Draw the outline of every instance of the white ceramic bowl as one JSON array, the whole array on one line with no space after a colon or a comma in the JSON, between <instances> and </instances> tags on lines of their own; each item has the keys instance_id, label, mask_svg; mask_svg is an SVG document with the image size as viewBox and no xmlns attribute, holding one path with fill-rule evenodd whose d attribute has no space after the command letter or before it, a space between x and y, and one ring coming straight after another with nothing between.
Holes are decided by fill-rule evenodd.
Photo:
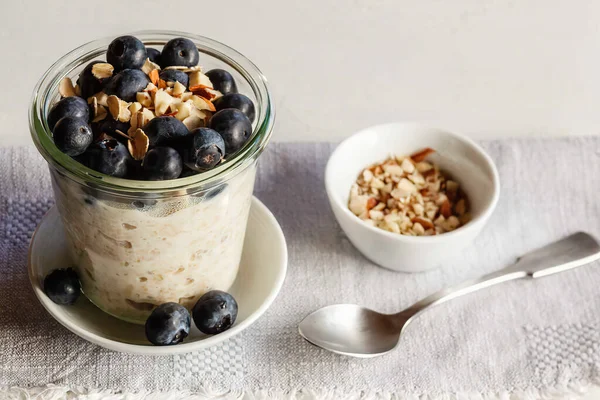
<instances>
[{"instance_id":1,"label":"white ceramic bowl","mask_svg":"<svg viewBox=\"0 0 600 400\"><path fill-rule=\"evenodd\" d=\"M418 272L438 267L442 261L458 254L473 241L492 213L498 201L500 189L498 173L490 157L474 142L461 135L412 123L394 123L367 128L355 134L340 144L328 160L325 176L325 185L332 209L341 227L349 239L363 255L378 265L394 270L406 272ZM384 160L391 155L407 155L426 147L432 147L437 152L428 158L450 174L457 180L467 195L471 205L472 220L454 231L434 236L417 237L400 235L367 225L348 209L350 188L365 167Z\"/></svg>"},{"instance_id":2,"label":"white ceramic bowl","mask_svg":"<svg viewBox=\"0 0 600 400\"><path fill-rule=\"evenodd\" d=\"M153 346L146 340L143 325L136 325L118 319L103 312L82 295L73 306L61 306L54 303L43 293L43 279L52 270L69 266L69 260L62 223L55 207L51 209L41 221L31 240L29 255L29 275L33 289L40 302L54 318L72 332L93 343L117 351L145 355L166 355L196 351L215 345L239 333L248 327L264 313L275 299L284 281L287 265L287 249L285 239L280 227L272 213L257 199L253 198L249 216L241 263L237 278L229 292L236 298L239 306L237 321L230 329L218 335L208 336L201 333L193 324L189 336L180 344L172 346Z\"/></svg>"}]
</instances>

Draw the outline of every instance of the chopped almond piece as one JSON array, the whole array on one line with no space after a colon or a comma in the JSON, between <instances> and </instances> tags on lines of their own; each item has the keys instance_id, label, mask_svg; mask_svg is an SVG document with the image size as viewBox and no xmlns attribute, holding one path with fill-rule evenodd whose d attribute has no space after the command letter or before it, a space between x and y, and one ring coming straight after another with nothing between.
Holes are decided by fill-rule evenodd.
<instances>
[{"instance_id":1,"label":"chopped almond piece","mask_svg":"<svg viewBox=\"0 0 600 400\"><path fill-rule=\"evenodd\" d=\"M132 115L136 113L142 109L142 104L138 102L134 102L130 104L129 109L129 110Z\"/></svg>"},{"instance_id":2,"label":"chopped almond piece","mask_svg":"<svg viewBox=\"0 0 600 400\"><path fill-rule=\"evenodd\" d=\"M91 71L93 76L98 79L104 79L108 78L112 76L114 71L114 67L109 63L97 63L92 66L92 70Z\"/></svg>"},{"instance_id":3,"label":"chopped almond piece","mask_svg":"<svg viewBox=\"0 0 600 400\"><path fill-rule=\"evenodd\" d=\"M451 205L449 201L450 200L445 200L442 204L440 208L440 211L442 215L446 218L449 218L451 215L452 210L451 209Z\"/></svg>"},{"instance_id":4,"label":"chopped almond piece","mask_svg":"<svg viewBox=\"0 0 600 400\"><path fill-rule=\"evenodd\" d=\"M69 97L76 96L75 88L74 87L71 79L67 77L66 77L61 80L61 81L59 85L59 92L62 97Z\"/></svg>"},{"instance_id":5,"label":"chopped almond piece","mask_svg":"<svg viewBox=\"0 0 600 400\"><path fill-rule=\"evenodd\" d=\"M107 103L108 96L107 94L103 92L99 92L89 98L88 99L88 104L92 104L94 98L96 99L97 103L98 104L103 106L108 107L108 101Z\"/></svg>"},{"instance_id":6,"label":"chopped almond piece","mask_svg":"<svg viewBox=\"0 0 600 400\"><path fill-rule=\"evenodd\" d=\"M195 115L191 115L182 120L182 122L190 131L196 129L196 128L205 127L204 119L201 118Z\"/></svg>"},{"instance_id":7,"label":"chopped almond piece","mask_svg":"<svg viewBox=\"0 0 600 400\"><path fill-rule=\"evenodd\" d=\"M145 74L150 75L151 72L154 71L160 71L160 69L161 69L159 65L149 60L151 59L147 58L144 64L141 69Z\"/></svg>"},{"instance_id":8,"label":"chopped almond piece","mask_svg":"<svg viewBox=\"0 0 600 400\"><path fill-rule=\"evenodd\" d=\"M213 112L217 110L216 109L213 103L209 100L203 97L195 95L193 95L190 100L193 102L194 106L200 110L208 110Z\"/></svg>"},{"instance_id":9,"label":"chopped almond piece","mask_svg":"<svg viewBox=\"0 0 600 400\"><path fill-rule=\"evenodd\" d=\"M149 78L152 84L156 86L157 85L159 84L159 73L157 69L154 69L148 73ZM151 91L147 89L149 88L145 88L149 91Z\"/></svg>"},{"instance_id":10,"label":"chopped almond piece","mask_svg":"<svg viewBox=\"0 0 600 400\"><path fill-rule=\"evenodd\" d=\"M136 99L138 103L139 103L144 107L148 107L152 105L153 104L151 95L147 92L138 92L136 95Z\"/></svg>"},{"instance_id":11,"label":"chopped almond piece","mask_svg":"<svg viewBox=\"0 0 600 400\"><path fill-rule=\"evenodd\" d=\"M173 97L171 96L163 90L159 89L156 93L154 97L154 101L155 111L156 116L161 116L169 111L169 108L173 101Z\"/></svg>"},{"instance_id":12,"label":"chopped almond piece","mask_svg":"<svg viewBox=\"0 0 600 400\"><path fill-rule=\"evenodd\" d=\"M126 102L118 98L117 96L112 95L108 97L107 102L110 113L114 119L123 122L129 122L131 117L131 113L129 109L129 103Z\"/></svg>"},{"instance_id":13,"label":"chopped almond piece","mask_svg":"<svg viewBox=\"0 0 600 400\"><path fill-rule=\"evenodd\" d=\"M128 149L132 157L136 160L142 160L147 152L149 147L149 140L147 136L142 129L137 128L128 144Z\"/></svg>"},{"instance_id":14,"label":"chopped almond piece","mask_svg":"<svg viewBox=\"0 0 600 400\"><path fill-rule=\"evenodd\" d=\"M435 152L432 148L426 148L418 152L412 154L410 157L414 162L418 163L423 161L427 158L426 157Z\"/></svg>"},{"instance_id":15,"label":"chopped almond piece","mask_svg":"<svg viewBox=\"0 0 600 400\"><path fill-rule=\"evenodd\" d=\"M214 87L208 76L204 75L202 72L198 71L194 71L189 73L189 83L190 91L192 87L203 87L213 89Z\"/></svg>"},{"instance_id":16,"label":"chopped almond piece","mask_svg":"<svg viewBox=\"0 0 600 400\"><path fill-rule=\"evenodd\" d=\"M176 81L173 88L173 92L172 95L178 97L180 97L186 91L186 87L178 81Z\"/></svg>"},{"instance_id":17,"label":"chopped almond piece","mask_svg":"<svg viewBox=\"0 0 600 400\"><path fill-rule=\"evenodd\" d=\"M216 90L207 87L197 86L195 87L190 87L190 91L197 95L210 100L211 101L213 101L223 96L222 93Z\"/></svg>"}]
</instances>

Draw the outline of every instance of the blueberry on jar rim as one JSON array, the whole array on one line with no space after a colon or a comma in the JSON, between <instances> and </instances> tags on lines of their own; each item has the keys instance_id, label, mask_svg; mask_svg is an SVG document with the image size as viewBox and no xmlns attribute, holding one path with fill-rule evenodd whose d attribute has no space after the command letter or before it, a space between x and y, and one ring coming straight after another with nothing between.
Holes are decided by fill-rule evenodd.
<instances>
[{"instance_id":1,"label":"blueberry on jar rim","mask_svg":"<svg viewBox=\"0 0 600 400\"><path fill-rule=\"evenodd\" d=\"M53 139L55 144L59 150L68 155L73 157L83 154L93 141L93 133L86 120L75 117L63 117L55 125L53 133Z\"/></svg>"},{"instance_id":2,"label":"blueberry on jar rim","mask_svg":"<svg viewBox=\"0 0 600 400\"><path fill-rule=\"evenodd\" d=\"M161 64L161 52L158 50L154 48L146 47L146 51L148 59L152 62L160 66Z\"/></svg>"},{"instance_id":3,"label":"blueberry on jar rim","mask_svg":"<svg viewBox=\"0 0 600 400\"><path fill-rule=\"evenodd\" d=\"M199 59L199 52L195 44L191 40L184 38L175 38L168 41L163 48L161 55L161 67L164 68L171 66L183 66L190 67L198 65Z\"/></svg>"},{"instance_id":4,"label":"blueberry on jar rim","mask_svg":"<svg viewBox=\"0 0 600 400\"><path fill-rule=\"evenodd\" d=\"M243 147L243 146L252 134L252 124L245 114L237 109L229 108L216 112L212 117L209 126L220 134L224 140L227 152L226 155L233 154Z\"/></svg>"},{"instance_id":5,"label":"blueberry on jar rim","mask_svg":"<svg viewBox=\"0 0 600 400\"><path fill-rule=\"evenodd\" d=\"M254 121L256 115L254 103L246 96L242 94L236 93L231 93L223 96L219 98L214 101L214 105L217 111L229 108L234 108L239 110L244 113L251 122L255 122Z\"/></svg>"},{"instance_id":6,"label":"blueberry on jar rim","mask_svg":"<svg viewBox=\"0 0 600 400\"><path fill-rule=\"evenodd\" d=\"M79 118L88 121L89 119L89 108L87 102L80 97L74 96L69 97L65 97L53 105L48 115L47 120L50 130L53 131L56 124L62 117L70 117Z\"/></svg>"},{"instance_id":7,"label":"blueberry on jar rim","mask_svg":"<svg viewBox=\"0 0 600 400\"><path fill-rule=\"evenodd\" d=\"M231 93L237 93L238 91L237 86L235 80L231 74L227 71L222 69L214 69L209 71L205 75L209 78L213 85L213 89L220 91L224 95Z\"/></svg>"},{"instance_id":8,"label":"blueberry on jar rim","mask_svg":"<svg viewBox=\"0 0 600 400\"><path fill-rule=\"evenodd\" d=\"M125 36L117 37L109 44L106 55L107 60L114 68L116 72L128 69L136 69L142 67L147 57L146 48L142 42L134 36L127 35Z\"/></svg>"},{"instance_id":9,"label":"blueberry on jar rim","mask_svg":"<svg viewBox=\"0 0 600 400\"><path fill-rule=\"evenodd\" d=\"M225 156L226 145L221 135L215 130L208 128L198 128L190 132L190 138L181 149L181 153L185 164L189 169L200 172L208 170L219 164Z\"/></svg>"}]
</instances>

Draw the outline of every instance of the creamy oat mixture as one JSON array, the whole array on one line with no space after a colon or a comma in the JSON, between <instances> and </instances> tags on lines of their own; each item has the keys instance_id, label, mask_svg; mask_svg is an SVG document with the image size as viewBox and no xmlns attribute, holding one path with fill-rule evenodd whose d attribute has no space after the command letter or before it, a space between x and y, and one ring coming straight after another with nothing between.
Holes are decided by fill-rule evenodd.
<instances>
[{"instance_id":1,"label":"creamy oat mixture","mask_svg":"<svg viewBox=\"0 0 600 400\"><path fill-rule=\"evenodd\" d=\"M457 182L445 175L436 164L426 161L427 156L434 152L432 149L425 149L409 156L392 156L383 162L370 166L363 171L351 189L349 204L349 209L366 223L391 232L413 236L430 236L452 231L469 221L470 217L468 200Z\"/></svg>"},{"instance_id":2,"label":"creamy oat mixture","mask_svg":"<svg viewBox=\"0 0 600 400\"><path fill-rule=\"evenodd\" d=\"M74 265L80 277L83 291L90 300L104 311L122 319L142 324L155 306L168 302L177 302L191 308L201 295L212 289L228 290L235 279L240 261L254 181L255 167L252 166L228 182L224 189L213 197L184 195L167 201L123 203L109 196L81 192L81 186L54 172L53 177L57 205L66 229Z\"/></svg>"}]
</instances>

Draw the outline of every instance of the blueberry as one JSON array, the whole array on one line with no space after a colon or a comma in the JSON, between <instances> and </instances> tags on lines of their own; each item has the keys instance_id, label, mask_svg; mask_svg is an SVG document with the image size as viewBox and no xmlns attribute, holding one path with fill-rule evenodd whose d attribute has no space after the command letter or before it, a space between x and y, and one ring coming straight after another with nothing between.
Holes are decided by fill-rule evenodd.
<instances>
[{"instance_id":1,"label":"blueberry","mask_svg":"<svg viewBox=\"0 0 600 400\"><path fill-rule=\"evenodd\" d=\"M86 120L80 118L64 117L57 122L54 128L53 135L54 142L58 149L70 156L77 156L84 153L93 140L93 133Z\"/></svg>"},{"instance_id":2,"label":"blueberry","mask_svg":"<svg viewBox=\"0 0 600 400\"><path fill-rule=\"evenodd\" d=\"M242 111L232 108L228 108L217 112L213 115L210 121L210 127L220 133L225 142L227 154L226 155L232 154L241 148L251 135L252 133L252 125L250 121Z\"/></svg>"},{"instance_id":3,"label":"blueberry","mask_svg":"<svg viewBox=\"0 0 600 400\"><path fill-rule=\"evenodd\" d=\"M55 270L45 277L43 286L45 294L55 303L61 305L73 305L80 296L81 291L79 279L77 273L72 268Z\"/></svg>"},{"instance_id":4,"label":"blueberry","mask_svg":"<svg viewBox=\"0 0 600 400\"><path fill-rule=\"evenodd\" d=\"M144 90L150 81L147 76L143 71L136 69L126 69L108 79L105 80L104 85L104 92L109 95L115 95L121 99L128 102L132 102L136 100L136 93Z\"/></svg>"},{"instance_id":5,"label":"blueberry","mask_svg":"<svg viewBox=\"0 0 600 400\"><path fill-rule=\"evenodd\" d=\"M115 71L119 71L127 69L134 69L141 68L145 62L147 55L146 49L143 43L138 39L132 36L123 36L115 38L109 45L106 56L107 62L113 65Z\"/></svg>"},{"instance_id":6,"label":"blueberry","mask_svg":"<svg viewBox=\"0 0 600 400\"><path fill-rule=\"evenodd\" d=\"M116 129L126 134L130 127L130 123L123 122L116 120L109 115L105 119L91 124L91 128L94 135L94 139L99 139L103 133L108 135L125 144L129 141L124 137L116 133Z\"/></svg>"},{"instance_id":7,"label":"blueberry","mask_svg":"<svg viewBox=\"0 0 600 400\"><path fill-rule=\"evenodd\" d=\"M113 138L107 136L92 144L84 154L79 158L80 162L90 168L107 175L123 178L127 175L129 166L134 162L126 146Z\"/></svg>"},{"instance_id":8,"label":"blueberry","mask_svg":"<svg viewBox=\"0 0 600 400\"><path fill-rule=\"evenodd\" d=\"M183 165L182 159L179 153L174 149L170 147L155 147L147 152L142 163L144 175L149 180L164 180L175 179L179 177L182 171Z\"/></svg>"},{"instance_id":9,"label":"blueberry","mask_svg":"<svg viewBox=\"0 0 600 400\"><path fill-rule=\"evenodd\" d=\"M217 290L213 290L203 295L195 305L192 312L193 318L197 328L202 332L208 334L217 334L228 330L235 322L238 312L238 306L236 300L229 294L225 292Z\"/></svg>"},{"instance_id":10,"label":"blueberry","mask_svg":"<svg viewBox=\"0 0 600 400\"><path fill-rule=\"evenodd\" d=\"M161 53L158 49L146 47L146 50L147 56L150 60L151 61L159 65L160 67L161 63Z\"/></svg>"},{"instance_id":11,"label":"blueberry","mask_svg":"<svg viewBox=\"0 0 600 400\"><path fill-rule=\"evenodd\" d=\"M214 102L215 107L217 111L229 108L234 108L239 110L243 112L252 123L255 118L255 108L254 104L251 99L246 96L242 94L235 93L231 93L219 98Z\"/></svg>"},{"instance_id":12,"label":"blueberry","mask_svg":"<svg viewBox=\"0 0 600 400\"><path fill-rule=\"evenodd\" d=\"M160 72L159 77L163 80L167 82L174 82L178 81L187 88L188 86L189 78L187 74L182 71L178 70L164 70Z\"/></svg>"},{"instance_id":13,"label":"blueberry","mask_svg":"<svg viewBox=\"0 0 600 400\"><path fill-rule=\"evenodd\" d=\"M189 334L191 323L190 313L186 308L179 304L172 302L162 304L155 309L148 318L145 324L145 333L148 340L155 345L173 345L182 342Z\"/></svg>"},{"instance_id":14,"label":"blueberry","mask_svg":"<svg viewBox=\"0 0 600 400\"><path fill-rule=\"evenodd\" d=\"M166 43L161 54L162 62L161 67L176 66L196 66L199 61L199 53L197 47L191 40L184 38L175 38Z\"/></svg>"},{"instance_id":15,"label":"blueberry","mask_svg":"<svg viewBox=\"0 0 600 400\"><path fill-rule=\"evenodd\" d=\"M231 74L227 71L222 69L214 69L209 71L204 75L208 76L212 83L214 88L220 92L225 95L231 93L237 93L238 91L237 86L235 80Z\"/></svg>"},{"instance_id":16,"label":"blueberry","mask_svg":"<svg viewBox=\"0 0 600 400\"><path fill-rule=\"evenodd\" d=\"M164 145L182 138L189 134L187 127L180 121L174 117L170 116L163 116L151 119L143 129L145 133L148 137L150 146Z\"/></svg>"},{"instance_id":17,"label":"blueberry","mask_svg":"<svg viewBox=\"0 0 600 400\"><path fill-rule=\"evenodd\" d=\"M101 61L93 61L88 64L80 74L77 81L81 91L81 98L87 99L92 96L101 91L102 91L102 80L95 77L92 73L92 68L94 64L101 63Z\"/></svg>"},{"instance_id":18,"label":"blueberry","mask_svg":"<svg viewBox=\"0 0 600 400\"><path fill-rule=\"evenodd\" d=\"M74 96L64 98L55 104L51 109L48 115L47 121L51 131L53 131L56 124L62 117L73 117L80 118L86 121L89 119L89 108L87 102L82 98Z\"/></svg>"},{"instance_id":19,"label":"blueberry","mask_svg":"<svg viewBox=\"0 0 600 400\"><path fill-rule=\"evenodd\" d=\"M218 132L209 128L198 128L190 132L190 137L189 142L179 148L183 158L183 161L188 168L197 171L204 171L212 168L218 164L223 158L225 154L225 142Z\"/></svg>"}]
</instances>

